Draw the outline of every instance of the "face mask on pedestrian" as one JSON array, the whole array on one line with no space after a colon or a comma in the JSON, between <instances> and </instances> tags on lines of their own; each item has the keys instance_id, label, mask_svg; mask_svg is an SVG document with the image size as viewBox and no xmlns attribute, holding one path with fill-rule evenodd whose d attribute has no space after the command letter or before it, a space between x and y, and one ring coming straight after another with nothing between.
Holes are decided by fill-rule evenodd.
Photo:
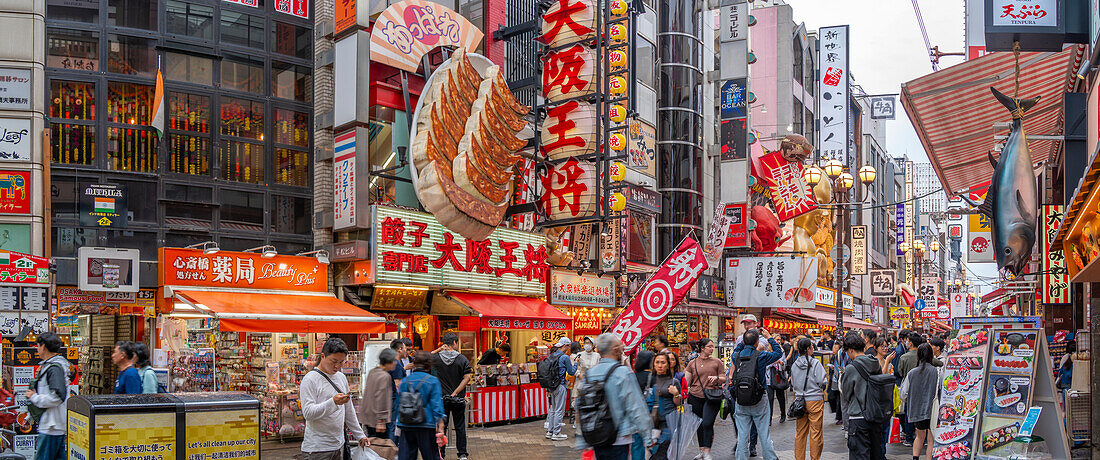
<instances>
[{"instance_id":1,"label":"face mask on pedestrian","mask_svg":"<svg viewBox=\"0 0 1100 460\"><path fill-rule=\"evenodd\" d=\"M584 346L583 347L585 352L591 352L592 350L592 345L590 344L584 344Z\"/></svg>"}]
</instances>

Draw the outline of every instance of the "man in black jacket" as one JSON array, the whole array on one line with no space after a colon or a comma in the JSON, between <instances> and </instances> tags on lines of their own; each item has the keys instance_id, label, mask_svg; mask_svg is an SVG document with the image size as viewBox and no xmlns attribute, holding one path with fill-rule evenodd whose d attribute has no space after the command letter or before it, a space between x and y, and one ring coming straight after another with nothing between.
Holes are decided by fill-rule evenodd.
<instances>
[{"instance_id":1,"label":"man in black jacket","mask_svg":"<svg viewBox=\"0 0 1100 460\"><path fill-rule=\"evenodd\" d=\"M432 373L440 380L443 396L443 402L445 417L444 433L446 430L446 424L454 423L455 439L459 460L466 460L468 456L465 413L465 390L473 375L469 360L456 350L458 339L454 333L446 333L441 339L442 346L439 352L433 355L434 360ZM445 458L446 445L440 447L440 459Z\"/></svg>"}]
</instances>

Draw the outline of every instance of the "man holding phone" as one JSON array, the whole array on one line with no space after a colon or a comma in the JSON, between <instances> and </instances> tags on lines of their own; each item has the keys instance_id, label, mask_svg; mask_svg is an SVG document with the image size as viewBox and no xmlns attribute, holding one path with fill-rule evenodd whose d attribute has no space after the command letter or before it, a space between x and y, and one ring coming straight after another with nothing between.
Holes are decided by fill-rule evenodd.
<instances>
[{"instance_id":1,"label":"man holding phone","mask_svg":"<svg viewBox=\"0 0 1100 460\"><path fill-rule=\"evenodd\" d=\"M301 447L305 460L342 460L347 442L345 429L352 433L360 446L369 446L369 441L359 424L355 410L350 401L348 381L340 369L347 356L348 350L344 340L337 338L329 338L322 347L322 358L316 367L301 379L300 394L303 414L306 421L305 435Z\"/></svg>"}]
</instances>

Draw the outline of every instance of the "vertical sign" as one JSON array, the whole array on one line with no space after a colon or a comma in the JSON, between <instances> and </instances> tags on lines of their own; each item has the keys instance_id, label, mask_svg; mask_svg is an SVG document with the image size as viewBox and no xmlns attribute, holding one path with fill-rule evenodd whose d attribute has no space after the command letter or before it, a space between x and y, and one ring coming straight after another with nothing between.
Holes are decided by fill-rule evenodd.
<instances>
[{"instance_id":1,"label":"vertical sign","mask_svg":"<svg viewBox=\"0 0 1100 460\"><path fill-rule=\"evenodd\" d=\"M747 203L726 204L725 211L726 215L729 220L729 229L726 237L725 244L725 248L739 248L748 247L747 224L746 218L747 210Z\"/></svg>"},{"instance_id":2,"label":"vertical sign","mask_svg":"<svg viewBox=\"0 0 1100 460\"><path fill-rule=\"evenodd\" d=\"M912 243L914 240L914 229L915 211L912 199L913 195L914 165L912 161L906 161L904 167L904 196L906 200L904 211L904 241ZM905 255L905 282L912 285L915 277L914 270L912 252L910 252Z\"/></svg>"},{"instance_id":3,"label":"vertical sign","mask_svg":"<svg viewBox=\"0 0 1100 460\"><path fill-rule=\"evenodd\" d=\"M708 231L704 247L704 255L707 261L710 266L718 266L720 262L729 230L731 221L729 217L726 213L726 205L723 203L719 203L716 208L713 218Z\"/></svg>"},{"instance_id":4,"label":"vertical sign","mask_svg":"<svg viewBox=\"0 0 1100 460\"><path fill-rule=\"evenodd\" d=\"M1068 272L1064 254L1061 247L1052 244L1058 232L1064 218L1064 205L1043 204L1043 230L1041 252L1043 259L1042 272L1043 270L1042 302L1048 304L1062 304L1071 303Z\"/></svg>"},{"instance_id":5,"label":"vertical sign","mask_svg":"<svg viewBox=\"0 0 1100 460\"><path fill-rule=\"evenodd\" d=\"M819 148L822 161L836 159L848 165L848 121L849 85L848 62L848 25L825 27L819 30L819 62L821 67L818 94L820 141Z\"/></svg>"},{"instance_id":6,"label":"vertical sign","mask_svg":"<svg viewBox=\"0 0 1100 460\"><path fill-rule=\"evenodd\" d=\"M309 7L308 0L276 0L275 5L276 11L298 17L305 19L309 19Z\"/></svg>"},{"instance_id":7,"label":"vertical sign","mask_svg":"<svg viewBox=\"0 0 1100 460\"><path fill-rule=\"evenodd\" d=\"M896 252L896 256L903 256L904 254L901 249L900 244L906 241L905 236L905 203L897 203L895 213L896 235L896 243L897 241Z\"/></svg>"},{"instance_id":8,"label":"vertical sign","mask_svg":"<svg viewBox=\"0 0 1100 460\"><path fill-rule=\"evenodd\" d=\"M966 305L967 294L960 292L956 292L951 295L950 318L959 318L967 316Z\"/></svg>"},{"instance_id":9,"label":"vertical sign","mask_svg":"<svg viewBox=\"0 0 1100 460\"><path fill-rule=\"evenodd\" d=\"M852 260L851 262L853 275L867 275L867 240L866 236L867 226L863 225L859 225L851 227L852 255Z\"/></svg>"},{"instance_id":10,"label":"vertical sign","mask_svg":"<svg viewBox=\"0 0 1100 460\"><path fill-rule=\"evenodd\" d=\"M993 253L992 237L990 221L988 217L982 214L972 214L968 216L968 254L967 261L970 263L991 263L995 261ZM969 198L976 202L983 202L986 196L988 189L988 184L984 190L969 192Z\"/></svg>"},{"instance_id":11,"label":"vertical sign","mask_svg":"<svg viewBox=\"0 0 1100 460\"><path fill-rule=\"evenodd\" d=\"M356 216L357 212L356 167L356 129L352 129L336 135L334 145L334 230L341 230L355 227L357 222Z\"/></svg>"}]
</instances>

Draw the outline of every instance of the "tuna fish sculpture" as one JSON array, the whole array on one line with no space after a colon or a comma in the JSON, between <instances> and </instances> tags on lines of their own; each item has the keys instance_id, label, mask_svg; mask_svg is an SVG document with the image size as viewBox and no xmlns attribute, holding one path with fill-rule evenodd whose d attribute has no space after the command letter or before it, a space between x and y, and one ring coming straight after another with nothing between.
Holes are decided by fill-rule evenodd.
<instances>
[{"instance_id":1,"label":"tuna fish sculpture","mask_svg":"<svg viewBox=\"0 0 1100 460\"><path fill-rule=\"evenodd\" d=\"M964 197L963 198L978 209L969 211L985 215L990 219L994 252L999 269L1012 277L1020 275L1030 260L1036 236L1038 201L1035 169L1022 125L1022 116L1038 102L1039 98L1017 100L1009 97L992 88L993 95L1012 113L1011 129L999 159L995 160L990 152L989 159L995 169L986 198L979 206Z\"/></svg>"}]
</instances>

